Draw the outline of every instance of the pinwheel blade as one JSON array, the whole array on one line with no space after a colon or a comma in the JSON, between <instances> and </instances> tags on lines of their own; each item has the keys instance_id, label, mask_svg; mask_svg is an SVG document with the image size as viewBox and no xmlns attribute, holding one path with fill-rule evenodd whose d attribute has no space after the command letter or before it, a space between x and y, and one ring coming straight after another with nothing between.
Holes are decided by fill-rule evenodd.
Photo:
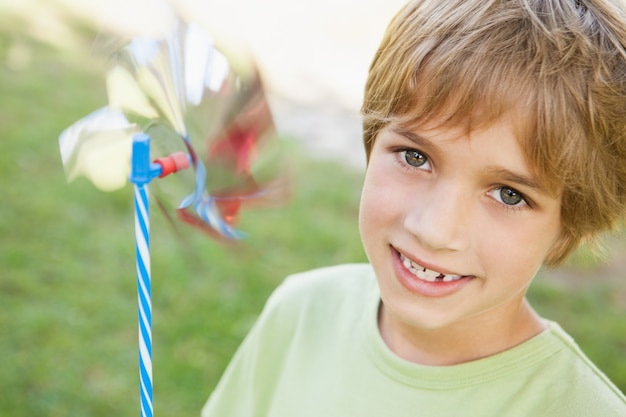
<instances>
[{"instance_id":1,"label":"pinwheel blade","mask_svg":"<svg viewBox=\"0 0 626 417\"><path fill-rule=\"evenodd\" d=\"M266 205L282 201L288 189L281 143L278 139L260 76L251 61L227 55L218 48L210 35L199 26L178 20L170 35L161 38L149 37L135 38L113 53L106 79L108 106L93 113L66 129L59 139L63 163L69 181L81 175L86 177L102 190L108 191L122 187L128 180L132 135L145 132L151 139L151 155L155 160L178 151L188 153L192 169L152 183L154 196L167 213L175 213L175 217L218 236L237 238L242 236L232 227L241 209L247 206Z\"/></svg>"}]
</instances>

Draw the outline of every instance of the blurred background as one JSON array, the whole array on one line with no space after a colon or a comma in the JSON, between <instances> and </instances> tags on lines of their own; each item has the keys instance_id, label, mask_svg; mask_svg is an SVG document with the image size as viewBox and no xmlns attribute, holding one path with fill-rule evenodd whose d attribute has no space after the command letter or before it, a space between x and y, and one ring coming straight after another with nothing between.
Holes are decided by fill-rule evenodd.
<instances>
[{"instance_id":1,"label":"blurred background","mask_svg":"<svg viewBox=\"0 0 626 417\"><path fill-rule=\"evenodd\" d=\"M153 209L152 230L155 414L196 416L244 334L255 320L269 293L290 273L334 263L365 261L357 231L357 210L364 165L358 113L367 67L387 23L402 1L348 0L320 0L306 3L280 0L181 1L172 5L148 0L1 0L0 11L0 283L0 415L8 417L132 415L139 412L137 361L137 336L132 193L130 188L103 194L84 179L67 185L58 150L58 136L62 130L107 102L104 80L106 58L94 47L102 37L138 35L163 30L171 9L212 29L220 40L252 53L262 73L279 133L286 140L294 170L294 197L285 207L252 212L243 217L241 227L251 235L241 246L222 246L191 230L173 229L158 211ZM541 271L528 296L542 314L559 322L573 335L590 357L624 392L626 382L626 246L621 235L606 238L607 258L593 257L588 250L581 250L559 271Z\"/></svg>"}]
</instances>

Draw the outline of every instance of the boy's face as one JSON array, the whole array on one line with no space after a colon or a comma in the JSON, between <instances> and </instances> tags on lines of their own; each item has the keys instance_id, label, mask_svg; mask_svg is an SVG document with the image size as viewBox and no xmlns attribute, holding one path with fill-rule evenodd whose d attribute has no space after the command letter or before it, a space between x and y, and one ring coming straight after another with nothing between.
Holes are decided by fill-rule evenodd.
<instances>
[{"instance_id":1,"label":"boy's face","mask_svg":"<svg viewBox=\"0 0 626 417\"><path fill-rule=\"evenodd\" d=\"M458 325L470 328L490 323L513 330L524 314L524 296L528 286L560 234L560 198L549 195L539 187L525 161L524 154L513 133L513 123L504 118L486 128L472 131L469 135L456 128L439 128L404 131L396 126L389 126L378 134L372 149L363 189L359 220L363 244L377 276L381 292L385 317L404 329L426 330L443 329Z\"/></svg>"}]
</instances>

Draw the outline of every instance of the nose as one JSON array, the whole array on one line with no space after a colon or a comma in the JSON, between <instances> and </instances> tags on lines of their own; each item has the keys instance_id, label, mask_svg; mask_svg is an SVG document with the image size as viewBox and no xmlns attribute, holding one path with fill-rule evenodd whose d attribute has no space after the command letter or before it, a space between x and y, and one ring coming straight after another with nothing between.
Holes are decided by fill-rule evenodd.
<instances>
[{"instance_id":1,"label":"nose","mask_svg":"<svg viewBox=\"0 0 626 417\"><path fill-rule=\"evenodd\" d=\"M457 184L453 181L440 181L433 184L427 189L423 189L409 198L409 207L405 215L404 226L424 247L433 250L442 250L463 251L469 244L469 228L471 220L472 200L461 184Z\"/></svg>"}]
</instances>

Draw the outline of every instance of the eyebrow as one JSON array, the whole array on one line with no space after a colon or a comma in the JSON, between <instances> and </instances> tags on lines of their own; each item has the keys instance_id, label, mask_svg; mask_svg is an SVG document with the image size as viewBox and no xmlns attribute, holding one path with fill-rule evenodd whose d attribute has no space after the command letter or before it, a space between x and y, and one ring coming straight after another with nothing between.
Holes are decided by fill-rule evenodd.
<instances>
[{"instance_id":1,"label":"eyebrow","mask_svg":"<svg viewBox=\"0 0 626 417\"><path fill-rule=\"evenodd\" d=\"M538 192L545 193L546 191L539 181L533 177L528 176L515 173L506 169L498 168L490 168L486 171L490 174L498 177L503 178L504 181L519 184L527 187L533 189Z\"/></svg>"},{"instance_id":2,"label":"eyebrow","mask_svg":"<svg viewBox=\"0 0 626 417\"><path fill-rule=\"evenodd\" d=\"M422 150L433 156L440 156L441 152L436 145L429 140L415 133L405 129L397 128L396 129L392 129L394 133L404 137L414 143Z\"/></svg>"}]
</instances>

